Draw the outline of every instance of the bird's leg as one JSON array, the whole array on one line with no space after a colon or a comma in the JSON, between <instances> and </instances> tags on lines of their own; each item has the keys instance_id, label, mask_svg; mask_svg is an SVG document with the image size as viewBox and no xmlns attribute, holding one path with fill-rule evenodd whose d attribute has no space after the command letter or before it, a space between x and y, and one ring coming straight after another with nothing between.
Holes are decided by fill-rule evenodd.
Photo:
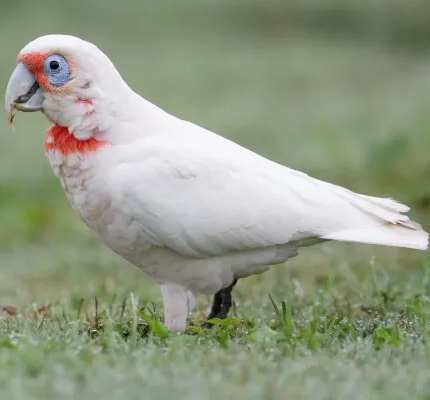
<instances>
[{"instance_id":1,"label":"bird's leg","mask_svg":"<svg viewBox=\"0 0 430 400\"><path fill-rule=\"evenodd\" d=\"M188 313L194 306L195 301L192 293L186 290L186 288L180 285L173 283L165 283L160 286L163 298L164 312L164 322L168 329L169 329L173 332L183 332L186 328L186 321Z\"/></svg>"},{"instance_id":2,"label":"bird's leg","mask_svg":"<svg viewBox=\"0 0 430 400\"><path fill-rule=\"evenodd\" d=\"M213 302L210 313L207 318L208 321L213 318L226 319L232 305L232 290L237 282L236 278L231 285L219 291L214 295ZM201 326L204 328L211 328L213 324L206 322Z\"/></svg>"},{"instance_id":3,"label":"bird's leg","mask_svg":"<svg viewBox=\"0 0 430 400\"><path fill-rule=\"evenodd\" d=\"M214 295L211 310L207 318L208 320L216 317L221 310L222 306L223 299L222 298L222 290L221 290Z\"/></svg>"}]
</instances>

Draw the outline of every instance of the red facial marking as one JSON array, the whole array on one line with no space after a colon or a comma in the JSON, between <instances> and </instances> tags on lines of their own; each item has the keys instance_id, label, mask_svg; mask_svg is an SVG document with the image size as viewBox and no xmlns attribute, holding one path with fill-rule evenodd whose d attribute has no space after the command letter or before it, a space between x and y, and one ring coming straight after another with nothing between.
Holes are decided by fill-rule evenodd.
<instances>
[{"instance_id":1,"label":"red facial marking","mask_svg":"<svg viewBox=\"0 0 430 400\"><path fill-rule=\"evenodd\" d=\"M90 105L92 106L93 105L93 101L90 99L77 98L75 102L78 103ZM95 109L91 109L93 110L87 111L84 114L84 116L88 116L87 117L95 114L96 113Z\"/></svg>"},{"instance_id":2,"label":"red facial marking","mask_svg":"<svg viewBox=\"0 0 430 400\"><path fill-rule=\"evenodd\" d=\"M79 140L69 133L68 128L54 124L47 132L45 140L45 151L47 152L51 150L59 150L64 155L69 155L73 153L78 153L83 155L94 152L107 145L110 142L98 140L96 138L92 137L86 140Z\"/></svg>"},{"instance_id":3,"label":"red facial marking","mask_svg":"<svg viewBox=\"0 0 430 400\"><path fill-rule=\"evenodd\" d=\"M89 105L93 105L93 103L91 99L87 99L79 98L76 100L76 103L84 103Z\"/></svg>"},{"instance_id":4,"label":"red facial marking","mask_svg":"<svg viewBox=\"0 0 430 400\"><path fill-rule=\"evenodd\" d=\"M43 52L30 52L32 53L20 54L18 57L18 62L22 62L26 67L29 72L36 78L39 84L42 88L46 90L51 89L47 78L44 73L44 63L49 53Z\"/></svg>"}]
</instances>

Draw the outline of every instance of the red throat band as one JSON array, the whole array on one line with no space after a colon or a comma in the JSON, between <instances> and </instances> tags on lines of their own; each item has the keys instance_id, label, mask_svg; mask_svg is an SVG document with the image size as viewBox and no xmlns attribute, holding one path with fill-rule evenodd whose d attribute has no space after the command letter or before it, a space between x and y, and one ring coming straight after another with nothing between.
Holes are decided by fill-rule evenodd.
<instances>
[{"instance_id":1,"label":"red throat band","mask_svg":"<svg viewBox=\"0 0 430 400\"><path fill-rule=\"evenodd\" d=\"M93 137L86 140L78 140L69 132L68 128L55 124L47 132L45 140L45 151L58 150L64 155L69 155L75 153L83 155L96 151L108 144L108 142L99 140Z\"/></svg>"}]
</instances>

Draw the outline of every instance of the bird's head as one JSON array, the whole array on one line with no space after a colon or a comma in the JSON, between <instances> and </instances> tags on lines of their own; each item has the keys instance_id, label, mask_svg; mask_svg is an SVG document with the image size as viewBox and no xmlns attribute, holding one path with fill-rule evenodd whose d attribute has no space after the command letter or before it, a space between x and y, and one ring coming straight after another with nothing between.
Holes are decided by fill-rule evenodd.
<instances>
[{"instance_id":1,"label":"bird's head","mask_svg":"<svg viewBox=\"0 0 430 400\"><path fill-rule=\"evenodd\" d=\"M14 110L29 112L42 111L48 119L58 125L66 128L77 140L85 140L91 138L98 132L108 129L119 110L117 95L128 88L114 66L106 55L94 45L78 38L65 35L50 35L40 37L26 45L18 55L17 65L8 83L6 94L5 105L9 120L12 124Z\"/></svg>"}]
</instances>

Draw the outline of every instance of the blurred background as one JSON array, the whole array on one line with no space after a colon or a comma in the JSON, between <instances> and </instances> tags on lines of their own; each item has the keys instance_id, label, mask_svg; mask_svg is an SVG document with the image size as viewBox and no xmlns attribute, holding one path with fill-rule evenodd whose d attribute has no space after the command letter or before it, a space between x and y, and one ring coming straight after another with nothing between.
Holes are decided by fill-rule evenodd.
<instances>
[{"instance_id":1,"label":"blurred background","mask_svg":"<svg viewBox=\"0 0 430 400\"><path fill-rule=\"evenodd\" d=\"M83 1L20 0L0 2L0 92L4 93L19 50L28 42L41 35L53 33L71 34L95 43L109 56L130 86L144 97L177 116L194 122L227 137L265 156L316 177L368 194L393 197L412 206L412 215L430 230L430 2L426 0L245 0ZM145 297L159 299L158 288L144 281L140 272L102 246L74 215L43 154L43 139L48 123L41 114L18 114L15 122L17 131L13 134L4 116L0 122L0 304L26 305L35 302L77 302L80 297L135 291ZM252 278L249 282L265 280L264 289L283 290L277 282L287 282L294 275L311 288L321 274L348 274L378 263L387 271L405 279L428 263L428 253L353 245L330 244L305 250L285 268L277 268L261 277Z\"/></svg>"}]
</instances>

